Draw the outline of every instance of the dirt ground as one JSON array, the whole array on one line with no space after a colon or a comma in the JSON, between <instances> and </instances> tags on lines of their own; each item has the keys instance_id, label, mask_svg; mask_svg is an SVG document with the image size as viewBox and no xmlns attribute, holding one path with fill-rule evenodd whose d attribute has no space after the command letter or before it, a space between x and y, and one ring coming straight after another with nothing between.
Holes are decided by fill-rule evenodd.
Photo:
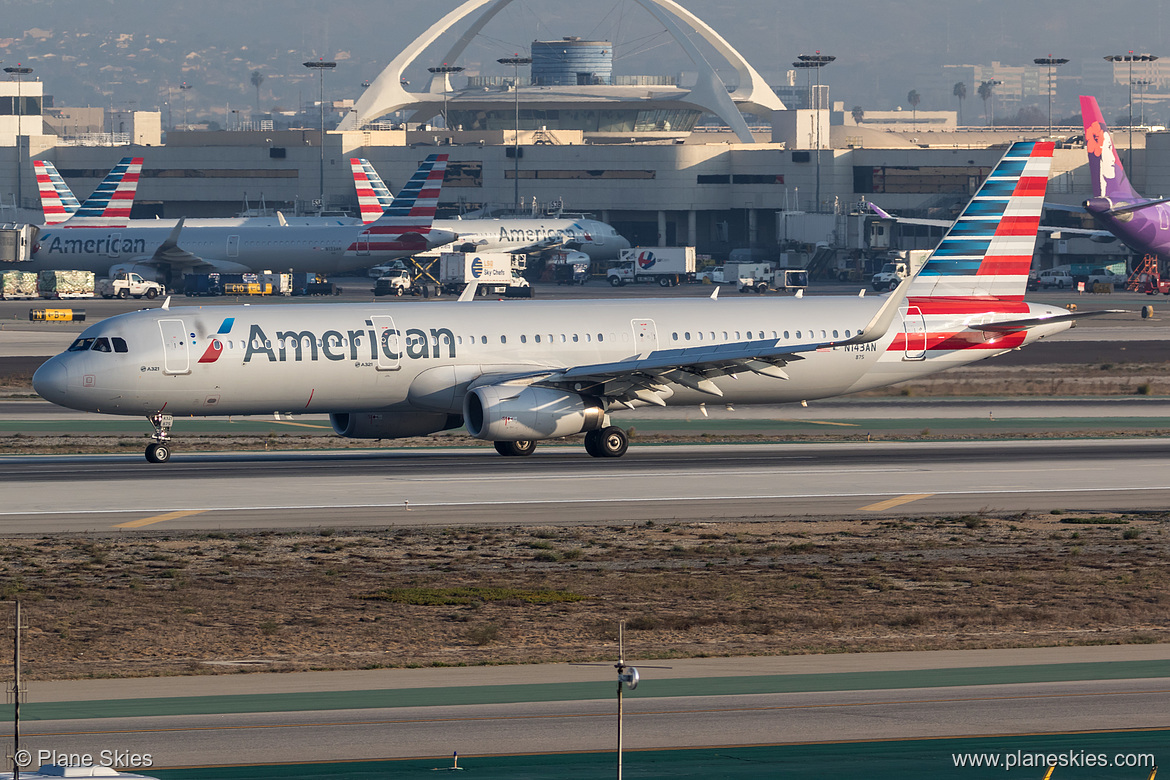
<instances>
[{"instance_id":1,"label":"dirt ground","mask_svg":"<svg viewBox=\"0 0 1170 780\"><path fill-rule=\"evenodd\" d=\"M670 520L581 528L549 527L346 530L323 528L317 533L200 533L23 537L0 540L3 600L23 602L25 672L33 679L514 663L609 658L619 613L628 621L630 656L641 658L1170 642L1170 584L1163 572L1170 544L1170 515L1088 515L1055 511L1041 514L801 522L746 518L739 522L681 523Z\"/></svg>"}]
</instances>

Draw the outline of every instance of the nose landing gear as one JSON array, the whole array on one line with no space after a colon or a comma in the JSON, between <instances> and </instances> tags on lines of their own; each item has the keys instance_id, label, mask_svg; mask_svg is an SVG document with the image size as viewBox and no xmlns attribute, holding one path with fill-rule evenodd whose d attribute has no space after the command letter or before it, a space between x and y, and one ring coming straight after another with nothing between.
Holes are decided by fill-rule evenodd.
<instances>
[{"instance_id":1,"label":"nose landing gear","mask_svg":"<svg viewBox=\"0 0 1170 780\"><path fill-rule=\"evenodd\" d=\"M154 427L155 432L151 437L154 441L145 449L145 456L147 461L153 463L164 463L169 462L171 454L170 447L170 430L173 424L173 415L158 413L147 418Z\"/></svg>"}]
</instances>

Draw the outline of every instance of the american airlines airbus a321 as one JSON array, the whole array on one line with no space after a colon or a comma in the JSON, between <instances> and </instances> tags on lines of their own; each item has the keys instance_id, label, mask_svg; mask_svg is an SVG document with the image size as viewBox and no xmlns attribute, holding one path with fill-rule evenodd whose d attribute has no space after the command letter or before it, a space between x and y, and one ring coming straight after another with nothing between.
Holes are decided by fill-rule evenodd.
<instances>
[{"instance_id":1,"label":"american airlines airbus a321","mask_svg":"<svg viewBox=\"0 0 1170 780\"><path fill-rule=\"evenodd\" d=\"M34 389L50 402L80 410L147 417L156 428L146 459L158 463L170 459L170 431L175 417L288 413L328 413L338 435L374 439L417 436L463 426L505 455L529 455L538 441L585 433L585 450L594 457L619 457L627 451L628 436L610 420L618 411L643 405L693 404L714 399L739 404L792 402L830 397L911 379L997 355L1067 329L1079 314L1023 300L1052 154L1052 143L1014 143L918 274L884 298L848 297L719 300L717 296L689 299L472 303L466 292L460 301L401 306L374 303L151 309L115 316L89 327L66 352L50 359L33 376Z\"/></svg>"}]
</instances>

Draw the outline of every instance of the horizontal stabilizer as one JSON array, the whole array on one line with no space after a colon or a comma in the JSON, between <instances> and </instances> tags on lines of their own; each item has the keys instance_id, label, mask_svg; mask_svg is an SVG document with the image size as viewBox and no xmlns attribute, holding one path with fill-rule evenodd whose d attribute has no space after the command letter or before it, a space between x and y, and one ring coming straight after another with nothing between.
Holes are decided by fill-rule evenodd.
<instances>
[{"instance_id":1,"label":"horizontal stabilizer","mask_svg":"<svg viewBox=\"0 0 1170 780\"><path fill-rule=\"evenodd\" d=\"M1001 322L971 325L971 329L987 332L1006 333L1016 332L1058 322L1073 321L1081 318L1111 314L1125 314L1127 310L1099 310L1087 312L1076 312L1048 317L1040 317Z\"/></svg>"}]
</instances>

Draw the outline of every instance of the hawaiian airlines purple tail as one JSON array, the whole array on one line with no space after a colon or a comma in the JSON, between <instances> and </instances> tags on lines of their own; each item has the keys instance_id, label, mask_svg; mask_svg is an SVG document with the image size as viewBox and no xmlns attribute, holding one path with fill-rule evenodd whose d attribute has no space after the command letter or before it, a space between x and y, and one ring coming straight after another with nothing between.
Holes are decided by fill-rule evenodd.
<instances>
[{"instance_id":1,"label":"hawaiian airlines purple tail","mask_svg":"<svg viewBox=\"0 0 1170 780\"><path fill-rule=\"evenodd\" d=\"M1081 106L1090 173L1094 197L1103 197L1115 200L1133 201L1141 199L1131 185L1122 166L1121 159L1114 146L1112 134L1108 128L1095 98L1091 96L1080 96Z\"/></svg>"}]
</instances>

